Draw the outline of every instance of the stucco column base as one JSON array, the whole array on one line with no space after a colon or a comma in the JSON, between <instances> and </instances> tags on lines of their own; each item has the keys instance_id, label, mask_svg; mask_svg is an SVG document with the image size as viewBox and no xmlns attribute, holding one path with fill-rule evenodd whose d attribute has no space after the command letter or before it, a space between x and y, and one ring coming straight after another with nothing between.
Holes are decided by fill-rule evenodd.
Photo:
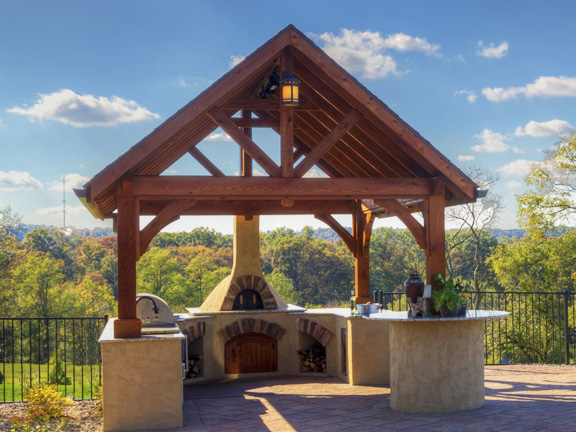
<instances>
[{"instance_id":1,"label":"stucco column base","mask_svg":"<svg viewBox=\"0 0 576 432\"><path fill-rule=\"evenodd\" d=\"M458 320L452 321L396 321L390 322L390 376L391 408L398 411L417 412L455 412L479 408L484 405L484 373L483 320Z\"/></svg>"},{"instance_id":2,"label":"stucco column base","mask_svg":"<svg viewBox=\"0 0 576 432\"><path fill-rule=\"evenodd\" d=\"M114 338L114 320L110 320L104 330L99 340L102 352L103 398L103 431L126 431L183 427L183 388L181 372L181 342L184 337L181 333L168 335L143 336L138 339L133 338L125 339Z\"/></svg>"}]
</instances>

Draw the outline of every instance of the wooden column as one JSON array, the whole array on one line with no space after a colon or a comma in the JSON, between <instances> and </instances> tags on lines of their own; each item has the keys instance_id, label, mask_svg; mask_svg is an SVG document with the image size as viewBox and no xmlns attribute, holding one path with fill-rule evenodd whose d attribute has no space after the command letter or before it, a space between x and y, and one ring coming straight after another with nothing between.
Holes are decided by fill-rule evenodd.
<instances>
[{"instance_id":1,"label":"wooden column","mask_svg":"<svg viewBox=\"0 0 576 432\"><path fill-rule=\"evenodd\" d=\"M436 194L428 197L425 209L425 225L428 247L426 251L426 275L427 283L432 285L433 292L439 288L434 279L439 274L446 276L445 232L445 218L444 214L445 208L445 201L444 194Z\"/></svg>"},{"instance_id":2,"label":"wooden column","mask_svg":"<svg viewBox=\"0 0 576 432\"><path fill-rule=\"evenodd\" d=\"M120 182L119 186L117 202L118 213L117 222L118 233L117 237L118 243L118 318L114 323L114 338L139 338L141 334L141 322L136 316L136 263L139 257L139 203L133 193L133 184L131 179L127 178Z\"/></svg>"},{"instance_id":3,"label":"wooden column","mask_svg":"<svg viewBox=\"0 0 576 432\"><path fill-rule=\"evenodd\" d=\"M369 255L369 249L372 227L374 219L372 212L363 210L360 200L356 200L355 207L355 211L353 215L353 232L355 251L354 255L355 259L355 292L356 302L360 304L372 302L372 298L370 295L370 273L369 266L370 262Z\"/></svg>"},{"instance_id":4,"label":"wooden column","mask_svg":"<svg viewBox=\"0 0 576 432\"><path fill-rule=\"evenodd\" d=\"M253 160L249 154L243 149L241 149L241 175L244 177L252 177L253 169ZM242 110L242 118L247 119L251 119L251 111L247 110ZM243 132L250 138L252 138L252 128L243 128Z\"/></svg>"},{"instance_id":5,"label":"wooden column","mask_svg":"<svg viewBox=\"0 0 576 432\"><path fill-rule=\"evenodd\" d=\"M280 108L280 128L281 150L281 165L282 177L294 177L294 108L281 105ZM291 55L287 52L285 52L282 57L282 71L292 71L293 64Z\"/></svg>"}]
</instances>

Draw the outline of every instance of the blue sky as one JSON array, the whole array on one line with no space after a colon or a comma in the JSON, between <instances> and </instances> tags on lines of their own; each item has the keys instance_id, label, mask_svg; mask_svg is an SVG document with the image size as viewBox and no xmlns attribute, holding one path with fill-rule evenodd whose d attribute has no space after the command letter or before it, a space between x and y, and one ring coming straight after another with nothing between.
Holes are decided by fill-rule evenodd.
<instances>
[{"instance_id":1,"label":"blue sky","mask_svg":"<svg viewBox=\"0 0 576 432\"><path fill-rule=\"evenodd\" d=\"M23 216L23 222L62 225L62 176L66 176L68 187L79 187L231 68L232 64L255 50L289 23L297 26L461 169L476 166L501 176L493 191L503 196L506 206L499 223L502 228L516 227L516 195L524 191L523 179L533 161L541 160L543 151L576 128L576 33L574 29L576 2L572 1L317 1L290 1L285 4L260 1L54 1L9 0L0 2L0 209L9 205ZM237 159L223 161L237 146L218 135L199 145L231 174L238 170ZM110 225L91 217L67 189L67 224L78 228ZM229 218L184 218L169 228L174 231L204 225L229 233L233 228ZM312 218L263 218L262 230L284 225L299 228L304 224L323 225ZM172 167L173 174L205 174L192 158ZM261 134L259 144L270 145L271 135Z\"/></svg>"}]
</instances>

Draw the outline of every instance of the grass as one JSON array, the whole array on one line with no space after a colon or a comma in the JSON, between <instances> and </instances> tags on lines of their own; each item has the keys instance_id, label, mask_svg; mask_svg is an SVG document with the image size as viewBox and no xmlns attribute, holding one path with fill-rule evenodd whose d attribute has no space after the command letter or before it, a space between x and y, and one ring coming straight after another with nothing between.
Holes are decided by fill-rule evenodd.
<instances>
[{"instance_id":1,"label":"grass","mask_svg":"<svg viewBox=\"0 0 576 432\"><path fill-rule=\"evenodd\" d=\"M20 363L0 363L0 371L4 376L4 380L0 386L0 402L15 402L24 400L24 393L30 384L39 380L44 383L48 381L48 364ZM66 363L66 375L70 380L70 384L66 385L58 385L58 389L66 396L70 396L74 399L91 399L95 397L96 388L101 384L101 370L100 365L93 365L75 366L70 363Z\"/></svg>"}]
</instances>

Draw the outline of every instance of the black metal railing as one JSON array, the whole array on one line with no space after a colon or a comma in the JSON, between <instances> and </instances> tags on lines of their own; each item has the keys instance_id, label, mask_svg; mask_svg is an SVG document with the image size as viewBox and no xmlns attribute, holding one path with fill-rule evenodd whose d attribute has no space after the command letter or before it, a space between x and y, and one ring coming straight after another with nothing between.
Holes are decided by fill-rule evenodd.
<instances>
[{"instance_id":1,"label":"black metal railing","mask_svg":"<svg viewBox=\"0 0 576 432\"><path fill-rule=\"evenodd\" d=\"M24 400L26 390L36 382L56 384L63 393L77 400L94 398L95 393L102 380L101 355L98 339L109 317L99 318L0 318L0 402L15 402Z\"/></svg>"},{"instance_id":2,"label":"black metal railing","mask_svg":"<svg viewBox=\"0 0 576 432\"><path fill-rule=\"evenodd\" d=\"M501 310L509 312L509 316L503 319L485 320L484 325L485 364L527 364L531 363L554 364L576 364L576 316L575 293L565 290L561 292L473 292L469 294L468 308L472 310ZM404 293L375 291L374 296L376 301L383 304L384 309L396 311L408 310Z\"/></svg>"}]
</instances>

